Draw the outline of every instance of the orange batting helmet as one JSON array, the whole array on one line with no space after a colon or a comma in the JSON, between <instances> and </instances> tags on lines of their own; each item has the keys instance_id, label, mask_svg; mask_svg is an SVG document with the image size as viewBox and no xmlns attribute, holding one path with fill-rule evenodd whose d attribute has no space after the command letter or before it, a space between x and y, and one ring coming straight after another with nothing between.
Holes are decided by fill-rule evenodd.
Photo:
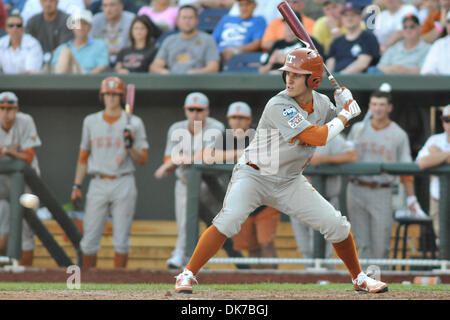
<instances>
[{"instance_id":1,"label":"orange batting helmet","mask_svg":"<svg viewBox=\"0 0 450 320\"><path fill-rule=\"evenodd\" d=\"M114 76L112 77L108 77L104 79L101 83L100 88L100 100L104 94L107 93L116 93L120 94L122 98L122 103L124 100L126 91L124 82L119 78Z\"/></svg>"},{"instance_id":2,"label":"orange batting helmet","mask_svg":"<svg viewBox=\"0 0 450 320\"><path fill-rule=\"evenodd\" d=\"M307 48L297 48L290 51L286 56L284 66L279 69L279 70L283 71L283 79L285 79L285 72L291 72L299 74L303 74L307 75L305 80L308 88L315 89L319 87L322 82L323 78L323 70L324 72L323 60L319 53L315 50Z\"/></svg>"}]
</instances>

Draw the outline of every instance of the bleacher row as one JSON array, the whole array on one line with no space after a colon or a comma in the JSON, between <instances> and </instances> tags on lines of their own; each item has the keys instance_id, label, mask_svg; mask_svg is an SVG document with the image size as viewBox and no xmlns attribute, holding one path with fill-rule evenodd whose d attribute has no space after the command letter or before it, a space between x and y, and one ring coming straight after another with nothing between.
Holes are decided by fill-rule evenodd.
<instances>
[{"instance_id":1,"label":"bleacher row","mask_svg":"<svg viewBox=\"0 0 450 320\"><path fill-rule=\"evenodd\" d=\"M323 7L323 14L318 18L310 18L301 11L306 5L304 0L287 0L293 9L297 9L300 17L324 58L330 58L333 71L347 73L361 73L408 74L412 73L441 74L449 74L448 63L438 48L432 49L433 45L443 49L448 43L447 29L450 24L450 13L446 15L448 2L444 1L439 5L438 1L415 1L411 0L395 1L401 5L393 8L393 2L380 0L368 1L329 1L317 0L313 1ZM256 23L247 18L241 21L229 20L230 30L214 36L220 53L220 71L229 72L268 72L276 70L280 63L275 63L269 70L261 68L261 62L265 65L270 63L269 56L275 51L281 51L285 54L294 45L298 46L298 40L294 44L288 41L288 34L284 35L282 23L274 24L280 19L276 7L280 0L264 1L256 0L257 5L252 18L265 13L266 28L262 36L261 30L256 30ZM219 21L229 15L239 14L236 3L228 1L229 7L222 8L209 7L208 1L178 0L180 1L162 1L161 6L166 8L159 13L159 0L155 0L148 5L132 0L97 0L92 2L88 0L58 0L58 8L69 13L78 11L80 6L89 8L96 16L103 14L102 1L111 2L122 1L126 12L139 15L148 15L153 25L160 29L153 45L158 51L164 39L178 30L174 25L175 15L163 14L170 9L178 10L181 5L190 4L200 8L198 29L212 34ZM117 34L128 36L128 30L117 30L117 25L109 25L104 29L113 34L105 34L101 37L106 43L109 51L109 67L100 71L119 71L115 68L117 56L123 57L111 51L118 49L117 41L121 42ZM359 37L342 43L348 28L342 19L348 8L354 8L357 12L361 12L363 31ZM31 13L39 12L38 0L15 1L11 0L1 0L7 5L9 14L15 12L12 6L22 4L23 14L27 14L24 24L31 18ZM411 49L408 37L404 35L409 27L404 25L403 18L409 15L413 15L422 29L419 43L414 44L414 38ZM224 57L221 43L233 43L225 38L237 32L242 39L232 46L240 48L231 61ZM56 62L49 63L52 54L60 53L54 48L46 48L42 45L43 62L52 65ZM346 68L361 55L369 56L371 60L356 68ZM259 36L261 41L258 48L249 49L245 47L255 39ZM4 58L0 52L0 67L7 62ZM91 71L80 62L83 68L82 74ZM30 71L37 72L51 70L47 65L44 69ZM131 20L119 27L129 28ZM148 57L145 63L150 64L154 57ZM385 54L389 56L388 63L382 59ZM3 24L0 13L0 33ZM124 67L130 72L135 72L133 68ZM434 51L433 55L427 56L427 51ZM140 70L152 72L148 67ZM328 5L337 5L334 9ZM3 72L8 73L4 65ZM31 32L27 26L26 32ZM252 25L247 28L246 23ZM277 41L288 42L282 44ZM272 43L268 48L267 43Z\"/></svg>"}]
</instances>

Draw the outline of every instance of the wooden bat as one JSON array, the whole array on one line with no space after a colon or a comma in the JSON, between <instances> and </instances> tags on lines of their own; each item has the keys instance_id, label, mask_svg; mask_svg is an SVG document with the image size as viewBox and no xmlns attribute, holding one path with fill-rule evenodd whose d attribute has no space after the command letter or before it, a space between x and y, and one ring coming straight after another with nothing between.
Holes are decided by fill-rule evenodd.
<instances>
[{"instance_id":1,"label":"wooden bat","mask_svg":"<svg viewBox=\"0 0 450 320\"><path fill-rule=\"evenodd\" d=\"M286 1L282 1L277 7L279 11L284 18L286 22L297 37L300 41L305 42L309 45L311 49L316 50L316 48L314 44L303 25L299 20L290 6ZM335 89L339 89L341 88L333 76L324 63L324 69L330 81Z\"/></svg>"},{"instance_id":2,"label":"wooden bat","mask_svg":"<svg viewBox=\"0 0 450 320\"><path fill-rule=\"evenodd\" d=\"M127 86L126 101L125 110L127 117L127 126L125 130L125 147L127 148L131 148L132 144L132 134L130 128L131 118L131 114L132 116L134 108L135 92L135 85L133 84L128 84Z\"/></svg>"}]
</instances>

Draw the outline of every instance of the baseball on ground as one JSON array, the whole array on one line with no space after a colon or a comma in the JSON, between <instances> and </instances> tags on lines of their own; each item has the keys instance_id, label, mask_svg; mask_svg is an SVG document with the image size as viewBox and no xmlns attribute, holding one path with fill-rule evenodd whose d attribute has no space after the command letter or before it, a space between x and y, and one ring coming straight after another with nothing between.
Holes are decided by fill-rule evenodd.
<instances>
[{"instance_id":1,"label":"baseball on ground","mask_svg":"<svg viewBox=\"0 0 450 320\"><path fill-rule=\"evenodd\" d=\"M27 193L21 195L19 200L21 205L27 208L33 209L37 209L39 206L39 198L35 195Z\"/></svg>"}]
</instances>

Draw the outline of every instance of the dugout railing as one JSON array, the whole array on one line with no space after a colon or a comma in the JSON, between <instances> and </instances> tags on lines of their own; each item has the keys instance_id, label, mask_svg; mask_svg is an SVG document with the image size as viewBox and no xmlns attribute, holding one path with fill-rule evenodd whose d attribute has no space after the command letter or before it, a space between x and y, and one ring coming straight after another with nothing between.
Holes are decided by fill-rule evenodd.
<instances>
[{"instance_id":1,"label":"dugout railing","mask_svg":"<svg viewBox=\"0 0 450 320\"><path fill-rule=\"evenodd\" d=\"M384 173L395 175L406 175L423 176L438 175L440 184L439 217L440 228L439 255L441 260L416 261L409 261L397 259L381 259L370 261L381 265L431 265L446 268L450 259L450 178L450 165L442 165L438 167L422 170L414 163L350 163L339 165L330 165L308 166L304 171L304 175L312 176L312 184L321 194L324 189L326 176L337 175L345 177L357 175L378 175ZM203 178L226 173L231 174L234 164L213 165L195 164L191 168L188 178L186 216L186 255L191 256L197 243L199 235L199 207L200 185ZM325 255L325 240L317 230L314 234L314 255L314 259L255 258L214 258L209 261L213 263L247 263L251 264L256 263L269 264L280 263L323 264L323 259ZM342 214L346 215L346 205L341 207ZM329 259L331 264L338 263L336 259Z\"/></svg>"},{"instance_id":2,"label":"dugout railing","mask_svg":"<svg viewBox=\"0 0 450 320\"><path fill-rule=\"evenodd\" d=\"M13 263L20 259L22 255L22 221L25 220L48 251L51 256L60 267L67 267L75 264L57 242L39 218L35 210L23 207L20 203L19 198L26 190L25 186L27 185L33 194L39 197L41 204L45 205L54 218L64 231L74 247L77 255L77 265L81 266L82 258L80 243L82 236L80 232L66 212L58 202L53 194L36 173L28 164L23 161L17 160L0 160L0 174L7 174L9 177L9 196L10 212L8 242L7 244L6 255Z\"/></svg>"}]
</instances>

